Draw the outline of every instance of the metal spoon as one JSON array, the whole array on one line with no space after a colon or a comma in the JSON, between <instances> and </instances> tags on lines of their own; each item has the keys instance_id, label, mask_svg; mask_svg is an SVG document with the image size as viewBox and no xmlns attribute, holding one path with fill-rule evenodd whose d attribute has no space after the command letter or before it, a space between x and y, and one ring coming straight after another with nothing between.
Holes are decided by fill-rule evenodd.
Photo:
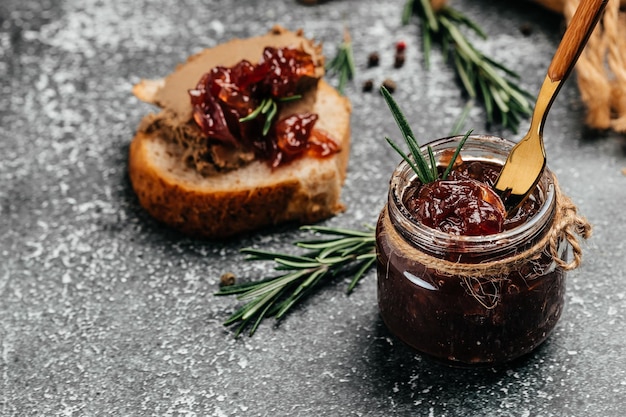
<instances>
[{"instance_id":1,"label":"metal spoon","mask_svg":"<svg viewBox=\"0 0 626 417\"><path fill-rule=\"evenodd\" d=\"M546 159L543 141L543 129L548 112L562 85L569 75L609 0L582 0L579 5L555 53L537 98L528 133L513 147L493 188L500 195L509 213L516 209L530 193L538 182L546 164Z\"/></svg>"}]
</instances>

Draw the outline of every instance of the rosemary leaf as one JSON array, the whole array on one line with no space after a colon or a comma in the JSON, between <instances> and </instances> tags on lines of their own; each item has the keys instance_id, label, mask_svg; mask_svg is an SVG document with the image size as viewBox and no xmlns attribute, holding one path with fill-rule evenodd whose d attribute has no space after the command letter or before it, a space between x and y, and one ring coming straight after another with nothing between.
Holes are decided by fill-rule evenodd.
<instances>
[{"instance_id":1,"label":"rosemary leaf","mask_svg":"<svg viewBox=\"0 0 626 417\"><path fill-rule=\"evenodd\" d=\"M489 88L485 79L479 78L478 83L482 93L483 100L483 104L485 107L487 118L488 125L493 122L493 116L494 112L493 101L489 93Z\"/></svg>"},{"instance_id":2,"label":"rosemary leaf","mask_svg":"<svg viewBox=\"0 0 626 417\"><path fill-rule=\"evenodd\" d=\"M343 94L344 89L349 77L348 72L346 71L342 71L341 73L340 71L339 79L338 90Z\"/></svg>"},{"instance_id":3,"label":"rosemary leaf","mask_svg":"<svg viewBox=\"0 0 626 417\"><path fill-rule=\"evenodd\" d=\"M435 181L439 178L439 173L436 159L431 145L426 147L426 151L428 155L428 163L427 163L417 142L412 135L412 131L406 119L395 101L383 85L381 90L399 127L402 132L408 147L412 150L413 158L412 160L400 147L387 137L385 139L396 152L402 157L415 173L422 184L426 184ZM464 136L457 147L450 162L441 177L444 181L452 169L455 161L466 141L472 131L470 130ZM469 106L466 107L457 125L463 122L464 119L469 111ZM415 157L419 154L419 158Z\"/></svg>"},{"instance_id":4,"label":"rosemary leaf","mask_svg":"<svg viewBox=\"0 0 626 417\"><path fill-rule=\"evenodd\" d=\"M280 258L286 260L290 260L294 262L308 262L313 261L313 258L301 256L292 255L288 254L278 254L274 252L260 250L249 248L244 248L240 252L248 255L247 260L275 260L276 258Z\"/></svg>"},{"instance_id":5,"label":"rosemary leaf","mask_svg":"<svg viewBox=\"0 0 626 417\"><path fill-rule=\"evenodd\" d=\"M509 112L509 107L507 104L507 99L506 92L498 89L492 84L488 86L491 97L492 96L494 101L502 113L505 114Z\"/></svg>"},{"instance_id":6,"label":"rosemary leaf","mask_svg":"<svg viewBox=\"0 0 626 417\"><path fill-rule=\"evenodd\" d=\"M228 285L220 287L219 295L236 295L240 294L244 292L248 289L259 284L258 280L257 282L247 282L241 283L234 285ZM269 277L271 278L266 278L262 281L267 282L277 278L275 277Z\"/></svg>"},{"instance_id":7,"label":"rosemary leaf","mask_svg":"<svg viewBox=\"0 0 626 417\"><path fill-rule=\"evenodd\" d=\"M308 226L302 226L300 230L306 230L323 234L333 235L338 236L350 236L363 237L365 238L374 236L371 232L375 229L371 226L366 225L365 227L371 229L368 231L363 231L341 228L336 228L320 226L310 225Z\"/></svg>"},{"instance_id":8,"label":"rosemary leaf","mask_svg":"<svg viewBox=\"0 0 626 417\"><path fill-rule=\"evenodd\" d=\"M446 180L449 174L453 168L456 160L459 155L459 154L467 139L472 132L470 129L464 136L461 140L454 153L450 161L443 174L442 175L442 180Z\"/></svg>"},{"instance_id":9,"label":"rosemary leaf","mask_svg":"<svg viewBox=\"0 0 626 417\"><path fill-rule=\"evenodd\" d=\"M372 235L372 237L357 244L352 247L346 248L340 252L340 256L347 257L353 253L357 253L362 249L366 247L368 247L373 243L375 242L375 239ZM358 260L359 256L357 256Z\"/></svg>"},{"instance_id":10,"label":"rosemary leaf","mask_svg":"<svg viewBox=\"0 0 626 417\"><path fill-rule=\"evenodd\" d=\"M267 114L266 118L262 132L262 135L265 136L267 135L270 129L274 119L278 111L278 108L276 102L272 100L270 100L269 110L266 112Z\"/></svg>"},{"instance_id":11,"label":"rosemary leaf","mask_svg":"<svg viewBox=\"0 0 626 417\"><path fill-rule=\"evenodd\" d=\"M433 150L431 146L427 146L427 150L429 157L430 165L432 174L432 178L438 178L438 172L437 165Z\"/></svg>"},{"instance_id":12,"label":"rosemary leaf","mask_svg":"<svg viewBox=\"0 0 626 417\"><path fill-rule=\"evenodd\" d=\"M282 266L289 267L287 268L294 269L303 269L314 268L318 266L319 266L317 261L305 263L306 262L295 262L279 258L278 256L275 260L275 261Z\"/></svg>"},{"instance_id":13,"label":"rosemary leaf","mask_svg":"<svg viewBox=\"0 0 626 417\"><path fill-rule=\"evenodd\" d=\"M482 56L482 59L491 66L503 72L507 75L513 78L518 79L520 78L519 74L513 70L494 60L493 59L486 56ZM528 94L529 98L533 98L534 97L530 97L530 93L525 93Z\"/></svg>"},{"instance_id":14,"label":"rosemary leaf","mask_svg":"<svg viewBox=\"0 0 626 417\"><path fill-rule=\"evenodd\" d=\"M265 282L261 285L250 289L242 294L238 298L240 301L255 300L254 304L257 302L263 300L258 297L264 297L267 293L271 293L277 289L282 288L291 283L299 279L311 271L308 270L300 270L277 277L277 279L267 282Z\"/></svg>"},{"instance_id":15,"label":"rosemary leaf","mask_svg":"<svg viewBox=\"0 0 626 417\"><path fill-rule=\"evenodd\" d=\"M347 289L347 294L351 293L365 272L370 269L376 260L376 255L367 255L367 257L355 274ZM363 259L362 257L357 259Z\"/></svg>"},{"instance_id":16,"label":"rosemary leaf","mask_svg":"<svg viewBox=\"0 0 626 417\"><path fill-rule=\"evenodd\" d=\"M245 117L239 119L239 122L246 122L254 119L260 115L265 104L265 100L263 101L262 101L260 105L256 107L254 111L253 111Z\"/></svg>"},{"instance_id":17,"label":"rosemary leaf","mask_svg":"<svg viewBox=\"0 0 626 417\"><path fill-rule=\"evenodd\" d=\"M244 321L254 316L257 311L266 306L265 312L270 307L275 296L281 291L282 287L278 286L267 292L266 292L259 298L254 301L254 306L246 311L240 319Z\"/></svg>"},{"instance_id":18,"label":"rosemary leaf","mask_svg":"<svg viewBox=\"0 0 626 417\"><path fill-rule=\"evenodd\" d=\"M257 317L250 331L252 333L254 333L262 321L264 316L265 316L270 309L270 308L274 307L274 305L276 301L275 297L274 299L269 301L261 313L257 315ZM243 324L238 331L238 333L244 329L244 328ZM245 323L245 319L243 322Z\"/></svg>"},{"instance_id":19,"label":"rosemary leaf","mask_svg":"<svg viewBox=\"0 0 626 417\"><path fill-rule=\"evenodd\" d=\"M447 12L450 17L450 20L463 24L474 31L477 35L483 39L487 39L487 35L481 27L473 21L458 11L448 7Z\"/></svg>"},{"instance_id":20,"label":"rosemary leaf","mask_svg":"<svg viewBox=\"0 0 626 417\"><path fill-rule=\"evenodd\" d=\"M286 313L302 299L305 293L304 292L300 292L281 304L281 307L272 315L278 320L287 314ZM249 334L251 335L254 333L252 332ZM261 318L258 319L261 320ZM257 329L252 329L255 330Z\"/></svg>"},{"instance_id":21,"label":"rosemary leaf","mask_svg":"<svg viewBox=\"0 0 626 417\"><path fill-rule=\"evenodd\" d=\"M304 282L302 282L294 294L299 295L302 291L311 286L325 274L328 272L328 268L320 267L311 274L310 275Z\"/></svg>"},{"instance_id":22,"label":"rosemary leaf","mask_svg":"<svg viewBox=\"0 0 626 417\"><path fill-rule=\"evenodd\" d=\"M278 321L280 319L304 297L307 293L307 289L316 285L324 276L328 271L325 269L320 269L312 274L306 282L300 285L291 295L291 296L284 301L280 304L280 308L275 311L275 317Z\"/></svg>"},{"instance_id":23,"label":"rosemary leaf","mask_svg":"<svg viewBox=\"0 0 626 417\"><path fill-rule=\"evenodd\" d=\"M465 37L461 33L455 25L442 15L440 20L444 28L448 31L447 35L452 39L452 43L457 49L456 53L461 56L462 56L469 62L481 62L480 54L470 45Z\"/></svg>"},{"instance_id":24,"label":"rosemary leaf","mask_svg":"<svg viewBox=\"0 0 626 417\"><path fill-rule=\"evenodd\" d=\"M261 114L266 114L275 103L271 98L265 98L260 105L261 109Z\"/></svg>"},{"instance_id":25,"label":"rosemary leaf","mask_svg":"<svg viewBox=\"0 0 626 417\"><path fill-rule=\"evenodd\" d=\"M410 137L415 138L412 129L409 124L397 103L393 98L391 94L388 89L383 86L381 88L381 92L387 103L397 124L405 138Z\"/></svg>"},{"instance_id":26,"label":"rosemary leaf","mask_svg":"<svg viewBox=\"0 0 626 417\"><path fill-rule=\"evenodd\" d=\"M239 119L239 123L247 122L255 119L261 115L265 115L265 120L261 135L266 136L269 132L279 110L277 101L281 103L286 102L294 101L303 97L299 94L295 94L290 96L275 99L271 97L264 98L258 106L248 115Z\"/></svg>"},{"instance_id":27,"label":"rosemary leaf","mask_svg":"<svg viewBox=\"0 0 626 417\"><path fill-rule=\"evenodd\" d=\"M439 22L435 15L430 3L430 0L420 0L421 5L423 9L430 28L433 32L437 32L439 29Z\"/></svg>"},{"instance_id":28,"label":"rosemary leaf","mask_svg":"<svg viewBox=\"0 0 626 417\"><path fill-rule=\"evenodd\" d=\"M400 149L398 145L390 139L386 137L386 140L391 147L402 157L416 174L419 180L424 184L429 183L428 178L424 177L422 173L421 169L418 168L410 157Z\"/></svg>"},{"instance_id":29,"label":"rosemary leaf","mask_svg":"<svg viewBox=\"0 0 626 417\"><path fill-rule=\"evenodd\" d=\"M282 102L289 102L298 100L302 98L302 95L300 94L296 94L289 96L280 98L279 101Z\"/></svg>"},{"instance_id":30,"label":"rosemary leaf","mask_svg":"<svg viewBox=\"0 0 626 417\"><path fill-rule=\"evenodd\" d=\"M345 257L339 256L330 257L326 256L327 257L318 257L317 260L320 264L325 265L339 265L349 259Z\"/></svg>"},{"instance_id":31,"label":"rosemary leaf","mask_svg":"<svg viewBox=\"0 0 626 417\"><path fill-rule=\"evenodd\" d=\"M470 98L476 98L476 92L474 86L473 80L468 71L468 68L464 65L465 63L460 57L459 55L455 55L453 59L457 70L457 73Z\"/></svg>"},{"instance_id":32,"label":"rosemary leaf","mask_svg":"<svg viewBox=\"0 0 626 417\"><path fill-rule=\"evenodd\" d=\"M404 25L408 24L411 17L413 13L414 1L415 0L407 0L404 5L402 13L402 18L401 20L403 25Z\"/></svg>"}]
</instances>

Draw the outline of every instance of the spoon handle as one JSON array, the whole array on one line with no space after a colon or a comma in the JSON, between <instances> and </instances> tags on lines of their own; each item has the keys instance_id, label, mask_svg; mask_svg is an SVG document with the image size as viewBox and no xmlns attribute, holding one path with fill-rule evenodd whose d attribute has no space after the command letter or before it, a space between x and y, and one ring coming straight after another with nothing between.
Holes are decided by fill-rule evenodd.
<instances>
[{"instance_id":1,"label":"spoon handle","mask_svg":"<svg viewBox=\"0 0 626 417\"><path fill-rule=\"evenodd\" d=\"M566 78L572 69L603 12L608 0L581 0L581 1L572 19L552 60L548 70L548 75L553 82L560 81Z\"/></svg>"}]
</instances>

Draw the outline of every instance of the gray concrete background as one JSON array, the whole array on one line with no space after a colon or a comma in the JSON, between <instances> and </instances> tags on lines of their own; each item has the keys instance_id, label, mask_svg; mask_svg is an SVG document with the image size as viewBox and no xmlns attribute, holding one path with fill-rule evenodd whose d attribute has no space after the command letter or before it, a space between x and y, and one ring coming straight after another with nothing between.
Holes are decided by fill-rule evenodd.
<instances>
[{"instance_id":1,"label":"gray concrete background","mask_svg":"<svg viewBox=\"0 0 626 417\"><path fill-rule=\"evenodd\" d=\"M290 242L306 235L290 226L220 243L192 240L162 228L141 210L126 177L128 145L141 117L153 108L137 101L129 90L141 78L162 77L190 54L232 38L261 34L276 22L324 42L326 55L333 56L345 23L352 32L358 75L346 92L353 103L353 149L343 198L349 210L323 224L358 228L374 222L384 202L388 178L399 157L384 143L384 136L398 134L379 94L360 92L363 80L393 78L400 88L396 94L421 141L447 135L465 102L450 70L435 51L430 71L422 67L418 22L402 27L399 20L403 1L337 0L309 8L290 0L219 1L2 1L0 16L0 415L311 416L620 416L626 409L626 327L625 250L626 154L623 136L590 131L583 126L584 112L574 80L568 81L552 109L545 131L548 160L565 191L594 226L594 236L585 246L583 267L569 274L566 308L554 334L540 349L521 361L499 369L462 370L443 367L420 358L387 332L377 313L375 273L371 271L351 296L345 296L346 281L329 284L276 327L265 322L254 337L234 340L231 330L221 324L238 305L233 298L214 298L221 273L231 271L242 279L258 279L271 265L243 262L238 249L253 245L288 251ZM476 40L481 50L521 73L521 86L536 94L560 37L562 19L528 2L451 1L489 33L488 41ZM494 127L487 131L483 109L474 106L466 127L514 138L520 135ZM407 41L407 63L402 69L392 69L394 42ZM376 50L381 56L381 67L366 69L367 55ZM521 34L521 25L531 25L528 37Z\"/></svg>"}]
</instances>

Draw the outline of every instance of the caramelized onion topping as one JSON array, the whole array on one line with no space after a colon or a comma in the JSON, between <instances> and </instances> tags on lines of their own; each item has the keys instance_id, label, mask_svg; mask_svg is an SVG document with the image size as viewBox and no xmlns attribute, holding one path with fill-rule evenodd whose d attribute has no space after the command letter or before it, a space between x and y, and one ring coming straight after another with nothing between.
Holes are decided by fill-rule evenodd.
<instances>
[{"instance_id":1,"label":"caramelized onion topping","mask_svg":"<svg viewBox=\"0 0 626 417\"><path fill-rule=\"evenodd\" d=\"M278 120L273 120L271 112L260 112L255 118L241 122L268 99L272 99L276 107L276 114L280 114L280 108L283 100L300 94L306 80L315 78L315 67L312 57L307 53L298 49L266 47L261 60L256 66L245 59L232 67L217 66L202 76L195 89L188 90L193 110L194 121L207 137L229 146L254 151L257 158L268 162L274 168L306 155L323 158L339 151L339 145L326 133L320 131L314 127L319 116L311 113L290 115ZM267 133L263 134L265 123L271 123Z\"/></svg>"}]
</instances>

